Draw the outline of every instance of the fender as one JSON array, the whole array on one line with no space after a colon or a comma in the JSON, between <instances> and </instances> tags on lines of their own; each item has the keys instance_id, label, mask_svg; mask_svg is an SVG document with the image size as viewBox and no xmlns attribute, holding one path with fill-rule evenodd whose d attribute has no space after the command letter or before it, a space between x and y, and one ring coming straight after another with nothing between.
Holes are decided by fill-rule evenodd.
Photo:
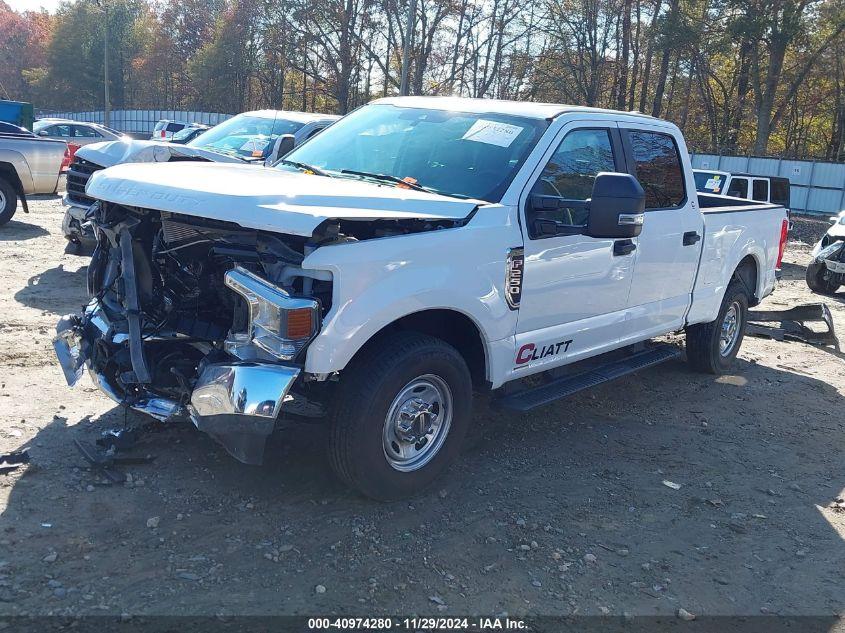
<instances>
[{"instance_id":1,"label":"fender","mask_svg":"<svg viewBox=\"0 0 845 633\"><path fill-rule=\"evenodd\" d=\"M30 167L24 155L16 150L8 149L0 149L0 163L7 163L14 169L18 176L22 190L18 193L22 194L35 193L35 185Z\"/></svg>"},{"instance_id":2,"label":"fender","mask_svg":"<svg viewBox=\"0 0 845 633\"><path fill-rule=\"evenodd\" d=\"M518 312L509 308L505 299L506 260L509 249L523 244L519 229L510 219L510 209L497 205L481 208L472 220L463 227L321 247L305 258L303 269L331 270L334 281L332 307L319 334L308 348L305 366L307 373L324 374L342 370L360 348L384 327L405 316L428 309L447 309L462 313L474 322L481 334L487 359L488 379L496 383L511 361Z\"/></svg>"}]
</instances>

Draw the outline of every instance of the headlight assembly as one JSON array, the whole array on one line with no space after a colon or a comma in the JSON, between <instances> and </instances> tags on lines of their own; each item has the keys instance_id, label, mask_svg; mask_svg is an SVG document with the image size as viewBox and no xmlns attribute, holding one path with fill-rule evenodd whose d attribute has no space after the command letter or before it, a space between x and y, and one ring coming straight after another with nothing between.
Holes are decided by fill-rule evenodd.
<instances>
[{"instance_id":1,"label":"headlight assembly","mask_svg":"<svg viewBox=\"0 0 845 633\"><path fill-rule=\"evenodd\" d=\"M817 264L825 260L833 258L841 250L845 244L843 241L835 241L820 250L814 259Z\"/></svg>"},{"instance_id":2,"label":"headlight assembly","mask_svg":"<svg viewBox=\"0 0 845 633\"><path fill-rule=\"evenodd\" d=\"M294 360L297 355L318 332L320 325L320 306L318 300L293 297L281 288L241 267L236 267L225 274L225 284L244 298L249 308L249 321L246 332L233 333L226 342L227 351L243 359L243 346L251 344L281 360Z\"/></svg>"}]
</instances>

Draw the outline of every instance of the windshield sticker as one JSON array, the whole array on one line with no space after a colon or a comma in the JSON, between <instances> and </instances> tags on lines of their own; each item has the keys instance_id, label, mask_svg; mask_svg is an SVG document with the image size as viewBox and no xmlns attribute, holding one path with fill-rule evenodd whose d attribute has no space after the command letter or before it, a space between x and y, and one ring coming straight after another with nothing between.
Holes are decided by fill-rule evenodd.
<instances>
[{"instance_id":1,"label":"windshield sticker","mask_svg":"<svg viewBox=\"0 0 845 633\"><path fill-rule=\"evenodd\" d=\"M254 138L246 141L240 148L241 151L263 152L269 143L269 139L258 138Z\"/></svg>"},{"instance_id":2,"label":"windshield sticker","mask_svg":"<svg viewBox=\"0 0 845 633\"><path fill-rule=\"evenodd\" d=\"M479 119L471 126L463 136L462 139L494 145L502 147L509 147L524 128L517 126L495 121Z\"/></svg>"},{"instance_id":3,"label":"windshield sticker","mask_svg":"<svg viewBox=\"0 0 845 633\"><path fill-rule=\"evenodd\" d=\"M716 192L720 191L721 185L719 176L716 176L706 181L704 188L708 190L712 190Z\"/></svg>"}]
</instances>

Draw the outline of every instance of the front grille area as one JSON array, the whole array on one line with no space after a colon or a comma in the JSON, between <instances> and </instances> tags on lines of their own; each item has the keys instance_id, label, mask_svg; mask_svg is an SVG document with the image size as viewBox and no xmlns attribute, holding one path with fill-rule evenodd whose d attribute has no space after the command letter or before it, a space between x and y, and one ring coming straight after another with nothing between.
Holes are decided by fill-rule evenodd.
<instances>
[{"instance_id":1,"label":"front grille area","mask_svg":"<svg viewBox=\"0 0 845 633\"><path fill-rule=\"evenodd\" d=\"M67 175L67 182L66 186L68 199L72 202L84 206L90 206L95 200L85 195L85 187L91 175L104 167L78 157L75 157L68 170Z\"/></svg>"}]
</instances>

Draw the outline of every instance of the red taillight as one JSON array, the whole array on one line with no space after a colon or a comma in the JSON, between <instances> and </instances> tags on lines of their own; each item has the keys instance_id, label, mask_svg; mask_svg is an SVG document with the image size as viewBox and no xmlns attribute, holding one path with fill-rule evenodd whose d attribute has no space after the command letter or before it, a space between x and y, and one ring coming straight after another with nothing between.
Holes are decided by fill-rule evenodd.
<instances>
[{"instance_id":1,"label":"red taillight","mask_svg":"<svg viewBox=\"0 0 845 633\"><path fill-rule=\"evenodd\" d=\"M783 257L787 240L789 227L789 219L784 219L782 223L778 255L776 265L776 269L781 269Z\"/></svg>"},{"instance_id":2,"label":"red taillight","mask_svg":"<svg viewBox=\"0 0 845 633\"><path fill-rule=\"evenodd\" d=\"M163 140L166 136L166 131L163 129L161 132L161 137Z\"/></svg>"}]
</instances>

